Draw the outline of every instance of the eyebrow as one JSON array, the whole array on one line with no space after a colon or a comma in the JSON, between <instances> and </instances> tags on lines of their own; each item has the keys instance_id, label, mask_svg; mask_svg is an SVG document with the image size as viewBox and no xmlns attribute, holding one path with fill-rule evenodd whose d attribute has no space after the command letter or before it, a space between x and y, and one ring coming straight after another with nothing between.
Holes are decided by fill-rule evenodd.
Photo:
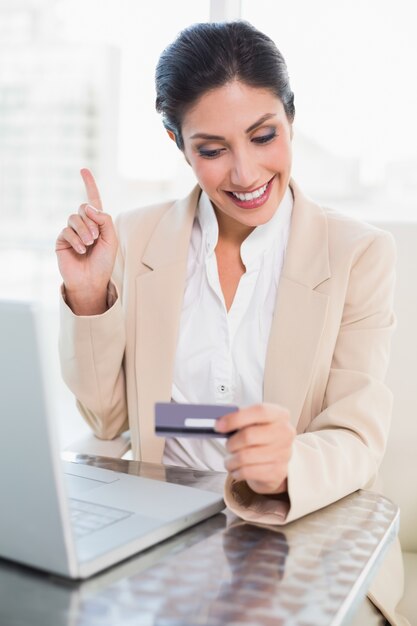
<instances>
[{"instance_id":1,"label":"eyebrow","mask_svg":"<svg viewBox=\"0 0 417 626\"><path fill-rule=\"evenodd\" d=\"M267 113L260 118L245 130L246 135L257 128L269 119L277 115L274 113ZM217 135L213 135L204 133L196 133L189 138L194 139L200 138L199 139L211 140L224 141L225 137Z\"/></svg>"}]
</instances>

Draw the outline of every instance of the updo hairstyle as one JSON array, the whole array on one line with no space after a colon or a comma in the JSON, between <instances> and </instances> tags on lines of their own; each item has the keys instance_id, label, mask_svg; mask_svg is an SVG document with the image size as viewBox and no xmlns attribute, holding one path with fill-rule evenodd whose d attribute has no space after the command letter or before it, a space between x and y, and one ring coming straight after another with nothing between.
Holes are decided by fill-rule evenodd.
<instances>
[{"instance_id":1,"label":"updo hairstyle","mask_svg":"<svg viewBox=\"0 0 417 626\"><path fill-rule=\"evenodd\" d=\"M184 145L181 130L182 122L187 111L204 93L223 86L229 82L237 80L251 87L267 89L280 99L290 123L295 119L294 95L291 90L285 60L273 41L246 21L216 23L197 23L183 30L174 42L163 51L157 64L155 80L156 84L156 110L161 113L165 128L174 133L177 145L183 151Z\"/></svg>"}]
</instances>

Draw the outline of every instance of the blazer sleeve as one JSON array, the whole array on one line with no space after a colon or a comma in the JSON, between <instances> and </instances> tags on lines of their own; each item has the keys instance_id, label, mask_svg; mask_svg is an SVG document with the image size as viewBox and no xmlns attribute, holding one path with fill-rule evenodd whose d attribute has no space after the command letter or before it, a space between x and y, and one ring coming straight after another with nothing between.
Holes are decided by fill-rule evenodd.
<instances>
[{"instance_id":1,"label":"blazer sleeve","mask_svg":"<svg viewBox=\"0 0 417 626\"><path fill-rule=\"evenodd\" d=\"M65 302L65 294L63 288L61 293L59 351L62 375L65 382L77 399L77 406L80 412L97 436L103 439L111 439L128 429L128 421L124 361L126 341L124 317L120 297L124 267L124 263L119 245L113 278L109 285L107 295L108 309L103 315L76 316Z\"/></svg>"},{"instance_id":2,"label":"blazer sleeve","mask_svg":"<svg viewBox=\"0 0 417 626\"><path fill-rule=\"evenodd\" d=\"M310 423L306 431L296 436L288 471L288 493L281 496L269 497L254 493L244 481L236 482L228 475L225 487L225 503L238 515L248 520L276 524L286 523L327 505L358 489L369 487L375 480L386 446L392 410L392 394L383 383L388 365L391 338L395 323L392 307L395 269L395 246L393 237L388 233L379 231L351 268L340 326L330 368L322 410Z\"/></svg>"}]
</instances>

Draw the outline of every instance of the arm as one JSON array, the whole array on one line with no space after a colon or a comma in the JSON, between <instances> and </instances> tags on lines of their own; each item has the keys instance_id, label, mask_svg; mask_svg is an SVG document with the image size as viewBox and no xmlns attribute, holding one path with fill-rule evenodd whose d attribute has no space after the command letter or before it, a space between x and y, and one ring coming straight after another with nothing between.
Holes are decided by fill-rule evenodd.
<instances>
[{"instance_id":1,"label":"arm","mask_svg":"<svg viewBox=\"0 0 417 626\"><path fill-rule=\"evenodd\" d=\"M122 270L122 259L118 256L113 281L109 284L107 295L108 311L99 315L81 316L75 315L65 301L65 293L63 292L60 305L60 328L59 351L63 379L77 399L77 407L96 435L103 439L111 439L128 429L127 409L125 385L125 376L123 363L125 347L125 326L120 299L116 283L120 284L116 277Z\"/></svg>"},{"instance_id":2,"label":"arm","mask_svg":"<svg viewBox=\"0 0 417 626\"><path fill-rule=\"evenodd\" d=\"M102 211L100 195L92 174L87 170L81 170L86 189L89 203L81 205L78 212L69 217L67 226L59 235L56 246L59 268L64 281L60 310L61 318L59 348L63 378L76 397L78 407L97 436L101 438L111 439L127 429L127 416L125 382L123 363L125 344L125 326L119 294L124 268L124 263L111 217Z\"/></svg>"},{"instance_id":3,"label":"arm","mask_svg":"<svg viewBox=\"0 0 417 626\"><path fill-rule=\"evenodd\" d=\"M322 411L313 419L305 432L296 436L292 446L292 452L287 467L287 493L273 497L265 497L251 489L246 481L234 481L230 475L227 480L225 498L229 507L242 517L267 523L285 523L331 503L357 489L369 486L376 476L385 448L389 429L392 401L390 392L383 383L388 363L390 343L394 324L392 309L394 279L395 247L391 235L378 233L351 269L339 332L334 350Z\"/></svg>"}]
</instances>

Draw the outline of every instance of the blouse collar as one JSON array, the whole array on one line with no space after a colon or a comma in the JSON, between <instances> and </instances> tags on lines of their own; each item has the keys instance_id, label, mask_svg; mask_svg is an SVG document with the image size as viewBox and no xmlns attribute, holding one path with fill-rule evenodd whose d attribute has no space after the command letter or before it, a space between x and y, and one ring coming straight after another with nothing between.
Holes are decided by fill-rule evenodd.
<instances>
[{"instance_id":1,"label":"blouse collar","mask_svg":"<svg viewBox=\"0 0 417 626\"><path fill-rule=\"evenodd\" d=\"M263 254L272 248L274 244L279 240L283 233L287 232L289 229L293 205L293 196L290 187L288 186L281 202L273 216L267 223L257 226L243 242L241 246L241 255L242 261L247 269L257 263ZM202 190L199 201L197 216L203 235L203 240L206 252L206 256L210 256L214 251L217 245L219 232L217 218L211 202L207 194Z\"/></svg>"}]
</instances>

